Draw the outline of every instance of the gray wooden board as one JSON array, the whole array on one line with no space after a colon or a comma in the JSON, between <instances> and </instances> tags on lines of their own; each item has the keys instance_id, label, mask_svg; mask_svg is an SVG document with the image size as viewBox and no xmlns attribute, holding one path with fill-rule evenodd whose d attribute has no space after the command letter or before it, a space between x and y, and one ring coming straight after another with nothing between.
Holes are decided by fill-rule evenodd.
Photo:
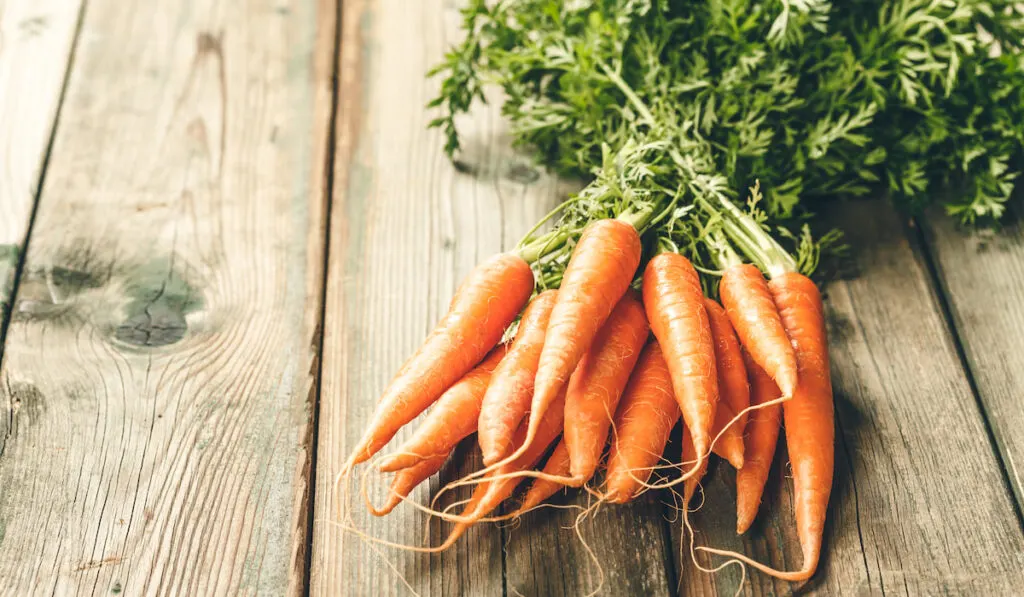
<instances>
[{"instance_id":1,"label":"gray wooden board","mask_svg":"<svg viewBox=\"0 0 1024 597\"><path fill-rule=\"evenodd\" d=\"M508 530L507 582L509 595L540 596L565 596L586 595L599 589L598 595L675 595L671 540L665 508L654 493L649 493L627 505L604 505L580 524L580 535L593 552L594 562L574 530L579 510L543 508L528 513ZM559 496L551 500L553 504L587 507L592 501L576 490L571 497Z\"/></svg>"},{"instance_id":2,"label":"gray wooden board","mask_svg":"<svg viewBox=\"0 0 1024 597\"><path fill-rule=\"evenodd\" d=\"M940 213L932 214L921 220L928 246L934 258L938 275L977 390L1018 503L1024 505L1024 410L1024 268L1024 230L1021 223L1023 212L1018 199L1006 219L1006 225L997 230L967 230L957 226L953 220Z\"/></svg>"},{"instance_id":3,"label":"gray wooden board","mask_svg":"<svg viewBox=\"0 0 1024 597\"><path fill-rule=\"evenodd\" d=\"M585 568L586 556L576 541L550 542L539 533L524 536L521 530L481 524L447 553L427 556L368 544L335 524L340 493L332 486L348 451L358 438L384 385L444 312L458 282L481 260L512 245L566 193L568 186L530 166L527 160L510 151L497 104L483 107L462 121L465 147L457 168L444 156L442 135L425 127L433 116L423 107L436 92L437 81L424 79L424 73L460 35L458 8L440 0L418 3L378 0L343 4L337 156L326 307L311 592L320 595L407 594L402 577L422 595L502 595L506 575L509 593L546 594L528 563L532 560L552 569L558 560L572 562L580 568L559 581L556 594L582 595L596 584ZM630 531L637 524L632 517L619 515L601 521L612 533L594 543L610 574L619 579L636 574L617 561L624 540L641 553L668 554L668 544L654 515L650 534L638 537ZM407 505L381 520L363 514L359 500L352 498L355 523L376 538L422 546L425 517ZM422 504L443 484L480 466L472 439L459 449L455 462L412 496ZM651 573L650 587L666 587L664 554ZM437 544L450 527L435 522L430 524L430 542ZM380 500L385 480L374 475L372 493Z\"/></svg>"},{"instance_id":4,"label":"gray wooden board","mask_svg":"<svg viewBox=\"0 0 1024 597\"><path fill-rule=\"evenodd\" d=\"M883 201L861 201L829 207L831 221L847 230L858 271L854 278L830 285L826 304L837 418L836 472L822 563L817 574L800 593L835 595L1016 595L1024 581L1024 539L996 457L989 444L982 418L961 364L917 239ZM721 462L706 484L707 498L704 507L693 516L699 543L711 543L742 551L779 568L798 569L801 559L793 527L791 481L783 478L786 451L780 447L766 502L749 538L736 538L734 474ZM739 569L733 566L714 576L696 573L687 553L682 564L685 593L733 595L739 581ZM744 593L752 595L787 595L793 587L754 574Z\"/></svg>"},{"instance_id":5,"label":"gray wooden board","mask_svg":"<svg viewBox=\"0 0 1024 597\"><path fill-rule=\"evenodd\" d=\"M314 595L408 595L407 581L419 595L500 594L502 567L500 536L486 528L471 532L451 551L433 557L376 546L337 526L341 496L333 483L353 443L358 439L383 387L441 314L456 284L478 258L500 250L502 222L491 215L497 210L497 198L490 185L466 184L447 165L438 135L426 131L427 115L423 108L433 90L423 76L430 63L443 52L446 14L439 3L375 2L352 1L342 5L337 138L332 221L325 314L311 590ZM407 506L380 520L366 514L359 497L353 497L349 507L355 512L353 522L372 536L406 544L423 544L426 518ZM373 475L374 497L379 501L382 480ZM429 493L422 487L412 497L423 502ZM428 536L436 541L440 529L433 528Z\"/></svg>"},{"instance_id":6,"label":"gray wooden board","mask_svg":"<svg viewBox=\"0 0 1024 597\"><path fill-rule=\"evenodd\" d=\"M310 444L324 251L324 189L332 39L321 30L332 25L331 3L311 0L281 4L242 0L226 2L159 0L143 3L91 0L86 12L7 339L0 378L0 419L8 422L0 464L0 589L10 594L299 594L303 589L309 509Z\"/></svg>"},{"instance_id":7,"label":"gray wooden board","mask_svg":"<svg viewBox=\"0 0 1024 597\"><path fill-rule=\"evenodd\" d=\"M59 104L81 8L81 0L5 0L0 3L0 331L5 323L16 271L20 260L39 181ZM0 420L0 436L4 435L4 423Z\"/></svg>"}]
</instances>

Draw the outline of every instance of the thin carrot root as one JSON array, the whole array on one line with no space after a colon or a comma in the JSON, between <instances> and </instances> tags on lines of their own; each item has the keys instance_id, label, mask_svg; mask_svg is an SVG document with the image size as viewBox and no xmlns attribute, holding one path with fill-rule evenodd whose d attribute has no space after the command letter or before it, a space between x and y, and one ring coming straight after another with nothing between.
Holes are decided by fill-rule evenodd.
<instances>
[{"instance_id":1,"label":"thin carrot root","mask_svg":"<svg viewBox=\"0 0 1024 597\"><path fill-rule=\"evenodd\" d=\"M814 570L806 568L796 571L781 571L761 563L743 554L729 550L724 550L703 546L697 546L695 550L707 552L712 554L730 558L731 560L722 565L732 564L737 561L750 566L770 576L783 580L793 582L798 582L806 580L813 576Z\"/></svg>"},{"instance_id":2,"label":"thin carrot root","mask_svg":"<svg viewBox=\"0 0 1024 597\"><path fill-rule=\"evenodd\" d=\"M688 543L690 559L697 569L708 574L715 574L721 570L731 565L739 565L741 572L741 580L733 597L737 597L742 594L746 579L746 567L743 562L737 559L730 560L711 568L706 567L700 564L696 557L696 550L704 550L705 548L701 546L695 546L695 533L689 519L689 511L685 506L683 509L683 535L689 534L690 538ZM682 541L680 545L680 550L682 550Z\"/></svg>"}]
</instances>

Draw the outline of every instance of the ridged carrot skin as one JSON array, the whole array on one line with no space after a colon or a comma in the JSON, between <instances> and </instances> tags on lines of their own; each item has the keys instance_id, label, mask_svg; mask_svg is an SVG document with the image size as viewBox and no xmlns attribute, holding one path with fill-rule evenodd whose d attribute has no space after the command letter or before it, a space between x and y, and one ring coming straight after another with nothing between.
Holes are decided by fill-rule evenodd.
<instances>
[{"instance_id":1,"label":"ridged carrot skin","mask_svg":"<svg viewBox=\"0 0 1024 597\"><path fill-rule=\"evenodd\" d=\"M736 472L737 514L737 533L742 534L748 530L757 514L776 449L781 423L781 405L777 404L752 411L746 427L746 449L744 466ZM752 403L756 405L773 401L781 397L781 392L773 379L744 352L751 387Z\"/></svg>"},{"instance_id":2,"label":"ridged carrot skin","mask_svg":"<svg viewBox=\"0 0 1024 597\"><path fill-rule=\"evenodd\" d=\"M521 258L512 254L500 254L479 265L462 284L452 301L448 312L419 349L406 363L384 392L364 435L353 452L347 467L364 462L386 445L399 429L436 401L444 392L480 362L500 340L505 330L517 316L533 291L534 279L529 265Z\"/></svg>"},{"instance_id":3,"label":"ridged carrot skin","mask_svg":"<svg viewBox=\"0 0 1024 597\"><path fill-rule=\"evenodd\" d=\"M528 446L514 459L498 467L486 475L484 481L478 484L470 500L462 510L461 516L479 520L495 509L506 499L511 496L515 488L526 477L491 480L493 477L527 470L533 468L562 431L564 423L564 407L565 389L557 394L548 411L542 419L535 433L533 442ZM446 540L437 550L443 550L450 546L476 522L466 520L456 524ZM524 421L515 432L515 444L517 452L527 437L528 423Z\"/></svg>"},{"instance_id":4,"label":"ridged carrot skin","mask_svg":"<svg viewBox=\"0 0 1024 597\"><path fill-rule=\"evenodd\" d=\"M521 319L517 334L501 364L495 369L478 413L478 439L483 455L484 465L490 465L499 460L509 452L515 430L529 410L534 388L534 379L543 346L550 316L558 294L557 290L548 290L537 296L527 307Z\"/></svg>"},{"instance_id":5,"label":"ridged carrot skin","mask_svg":"<svg viewBox=\"0 0 1024 597\"><path fill-rule=\"evenodd\" d=\"M754 361L764 369L776 382L785 396L791 396L798 382L798 372L796 356L765 278L758 268L748 263L728 268L723 274L719 286L719 293L726 312L743 346L750 354Z\"/></svg>"},{"instance_id":6,"label":"ridged carrot skin","mask_svg":"<svg viewBox=\"0 0 1024 597\"><path fill-rule=\"evenodd\" d=\"M633 278L641 258L641 243L637 231L628 223L612 219L595 221L586 227L573 252L562 279L557 300L552 311L535 379L535 391L531 405L529 419L532 430L528 437L534 433L541 419L560 390L565 387L570 376L619 301L627 290Z\"/></svg>"},{"instance_id":7,"label":"ridged carrot skin","mask_svg":"<svg viewBox=\"0 0 1024 597\"><path fill-rule=\"evenodd\" d=\"M518 515L539 505L559 491L565 489L566 485L547 479L534 479L533 484L527 492L517 510ZM570 475L570 456L564 437L555 448L541 471L551 476L565 477Z\"/></svg>"},{"instance_id":8,"label":"ridged carrot skin","mask_svg":"<svg viewBox=\"0 0 1024 597\"><path fill-rule=\"evenodd\" d=\"M641 488L641 481L646 482L663 453L672 429L680 418L680 410L674 394L670 371L658 342L651 341L644 349L629 381L615 417L615 433L613 437L607 467L605 499L614 503L624 503L630 501Z\"/></svg>"},{"instance_id":9,"label":"ridged carrot skin","mask_svg":"<svg viewBox=\"0 0 1024 597\"><path fill-rule=\"evenodd\" d=\"M740 345L732 325L723 307L711 298L705 298L705 304L715 345L715 355L719 394L720 398L713 433L713 437L738 414L750 406L750 391ZM738 421L728 428L718 441L722 446L721 455L728 460L737 469L743 467L744 455L743 435L748 415L742 415Z\"/></svg>"},{"instance_id":10,"label":"ridged carrot skin","mask_svg":"<svg viewBox=\"0 0 1024 597\"><path fill-rule=\"evenodd\" d=\"M786 330L795 348L800 380L791 400L783 402L784 429L794 482L795 517L804 560L802 570L781 578L800 581L813 575L820 556L823 532L834 472L834 411L824 312L820 294L815 284L809 278L797 273L787 273L771 280L769 286Z\"/></svg>"},{"instance_id":11,"label":"ridged carrot skin","mask_svg":"<svg viewBox=\"0 0 1024 597\"><path fill-rule=\"evenodd\" d=\"M594 474L607 440L610 425L631 373L649 336L649 329L643 305L634 291L628 291L619 302L570 377L566 397L566 420L564 441L571 464L569 472L574 479L571 485L580 486L587 482Z\"/></svg>"},{"instance_id":12,"label":"ridged carrot skin","mask_svg":"<svg viewBox=\"0 0 1024 597\"><path fill-rule=\"evenodd\" d=\"M383 516L389 513L406 498L413 489L441 469L449 454L446 453L422 460L410 467L399 470L395 475L391 484L388 499L384 506L379 509L370 506L370 511L377 516Z\"/></svg>"},{"instance_id":13,"label":"ridged carrot skin","mask_svg":"<svg viewBox=\"0 0 1024 597\"><path fill-rule=\"evenodd\" d=\"M719 395L714 343L699 278L691 263L684 256L673 253L662 253L650 260L644 273L643 300L651 327L665 356L672 378L672 385L684 420L693 437L694 444L700 455L708 452Z\"/></svg>"},{"instance_id":14,"label":"ridged carrot skin","mask_svg":"<svg viewBox=\"0 0 1024 597\"><path fill-rule=\"evenodd\" d=\"M498 346L477 366L445 392L431 408L427 416L419 426L412 437L408 439L391 455L380 461L379 468L380 472L392 472L415 466L422 461L450 453L460 441L476 431L482 400L495 369L506 352L505 346Z\"/></svg>"}]
</instances>

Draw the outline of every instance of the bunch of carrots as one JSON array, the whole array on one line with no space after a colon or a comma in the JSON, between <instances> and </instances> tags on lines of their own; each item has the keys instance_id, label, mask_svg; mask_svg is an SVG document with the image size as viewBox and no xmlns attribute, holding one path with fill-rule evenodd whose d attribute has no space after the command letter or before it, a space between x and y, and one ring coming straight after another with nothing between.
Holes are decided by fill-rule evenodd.
<instances>
[{"instance_id":1,"label":"bunch of carrots","mask_svg":"<svg viewBox=\"0 0 1024 597\"><path fill-rule=\"evenodd\" d=\"M492 257L474 270L457 291L446 315L388 386L341 476L377 456L401 428L429 409L415 433L392 452L374 461L379 472L394 473L385 505L370 510L382 516L406 499L412 489L439 471L459 442L475 433L485 467L446 487L475 484L474 492L459 514L415 505L456 525L441 545L419 551L440 551L450 546L474 523L500 519L492 514L527 477L534 480L509 518L538 506L562 488L587 486L602 502L626 503L648 489L682 484L688 503L714 452L737 469L737 532L745 533L756 516L780 432L784 428L795 487L795 516L804 565L797 571L777 571L740 554L704 547L698 549L740 560L768 574L795 582L812 576L818 563L833 474L833 407L823 307L818 287L751 214L726 201L696 206L706 225L700 259L669 240L644 238L656 217L652 209L624 210L615 217L594 218L581 228L556 279L540 274L545 256L574 238L562 228L524 241L516 250ZM678 477L651 484L674 425L683 419L683 448ZM701 265L708 254L717 266L713 271ZM603 476L594 480L603 461Z\"/></svg>"}]
</instances>

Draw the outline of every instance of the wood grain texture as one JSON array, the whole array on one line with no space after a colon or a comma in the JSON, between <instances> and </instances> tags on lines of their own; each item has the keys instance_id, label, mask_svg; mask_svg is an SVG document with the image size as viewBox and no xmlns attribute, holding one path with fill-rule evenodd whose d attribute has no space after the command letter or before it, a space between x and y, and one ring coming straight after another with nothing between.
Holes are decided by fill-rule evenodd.
<instances>
[{"instance_id":1,"label":"wood grain texture","mask_svg":"<svg viewBox=\"0 0 1024 597\"><path fill-rule=\"evenodd\" d=\"M421 595L502 595L507 574L509 595L517 587L525 594L538 594L542 587L527 564L531 558L551 568L559 558L584 565L583 548L573 540L555 544L545 537L483 524L449 551L433 557L378 546L379 552L335 523L341 494L332 484L388 380L446 310L455 287L477 262L515 243L569 188L510 151L497 104L483 107L463 121L464 152L455 168L443 153L441 134L425 129L432 115L423 107L436 92L437 82L423 76L460 33L458 8L440 0L418 3L379 0L343 3L335 189L326 306L311 592L315 595L407 594L401 576ZM426 517L405 505L384 519L366 516L359 497L351 497L354 523L376 538L422 546ZM601 523L615 530L599 542L601 558L621 576L617 539L628 539L637 550L662 554L653 586L664 586L664 560L669 550L656 520L649 536L633 537L634 520L621 514ZM423 504L444 484L481 465L472 437L459 449L450 466L412 497ZM559 594L582 595L595 585L583 567L559 582ZM450 527L433 522L429 527L430 542L437 545ZM369 476L377 501L382 497L385 479ZM508 558L503 558L502 543L507 542Z\"/></svg>"},{"instance_id":2,"label":"wood grain texture","mask_svg":"<svg viewBox=\"0 0 1024 597\"><path fill-rule=\"evenodd\" d=\"M0 457L0 588L10 594L300 594L304 588L313 402L324 251L324 183L330 93L333 10L328 2L270 3L260 0L125 3L114 0L91 0L87 9L8 336L0 382L0 417L10 425Z\"/></svg>"},{"instance_id":3,"label":"wood grain texture","mask_svg":"<svg viewBox=\"0 0 1024 597\"><path fill-rule=\"evenodd\" d=\"M56 116L81 7L81 0L0 0L0 325L6 315L15 274L24 243L42 166Z\"/></svg>"},{"instance_id":4,"label":"wood grain texture","mask_svg":"<svg viewBox=\"0 0 1024 597\"><path fill-rule=\"evenodd\" d=\"M1024 540L996 457L989 444L980 412L960 362L919 245L884 201L866 201L834 206L831 217L849 233L859 272L854 279L830 285L826 303L837 420L836 472L822 563L818 573L800 594L843 595L1011 595L1020 592L1024 559ZM721 462L707 484L706 506L694 517L699 543L715 543L753 555L780 568L797 569L801 561L793 528L791 480L783 479L785 451L780 447L767 498L749 538L739 539L735 536L734 475ZM732 595L740 580L735 566L714 577L695 573L687 555L682 573L686 594ZM755 574L744 593L751 595L785 595L793 588Z\"/></svg>"},{"instance_id":5,"label":"wood grain texture","mask_svg":"<svg viewBox=\"0 0 1024 597\"><path fill-rule=\"evenodd\" d=\"M1017 502L1024 508L1024 432L1024 411L1021 407L1021 392L1024 387L1024 256L1024 229L1021 222L1022 210L1019 202L1012 205L1007 224L998 230L963 230L942 213L931 214L921 221L928 247L934 259L939 280L948 304L969 367Z\"/></svg>"},{"instance_id":6,"label":"wood grain texture","mask_svg":"<svg viewBox=\"0 0 1024 597\"><path fill-rule=\"evenodd\" d=\"M604 505L580 524L581 537L592 550L597 562L592 560L573 528L580 511L542 508L526 514L519 524L508 529L507 582L509 595L538 596L566 596L587 595L600 588L596 594L604 596L627 595L663 596L676 594L671 539L666 509L660 500L665 496L649 493L626 505ZM578 490L569 495L551 498L553 504L573 504L584 508L593 502Z\"/></svg>"}]
</instances>

